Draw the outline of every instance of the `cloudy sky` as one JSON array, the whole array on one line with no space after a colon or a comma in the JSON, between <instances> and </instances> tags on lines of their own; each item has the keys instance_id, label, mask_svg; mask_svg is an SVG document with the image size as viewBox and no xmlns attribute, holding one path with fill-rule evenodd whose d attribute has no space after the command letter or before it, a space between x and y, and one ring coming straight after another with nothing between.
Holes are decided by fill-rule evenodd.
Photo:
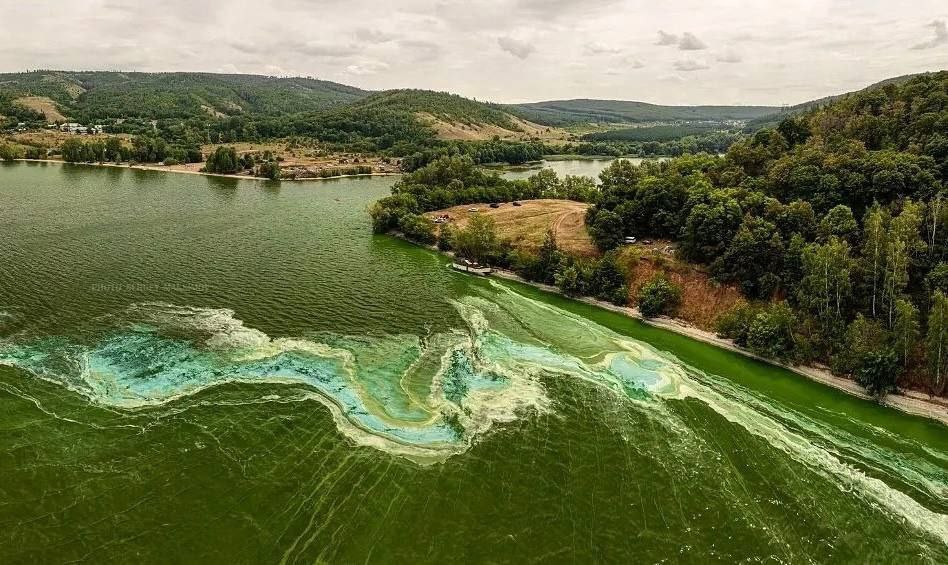
<instances>
[{"instance_id":1,"label":"cloudy sky","mask_svg":"<svg viewBox=\"0 0 948 565\"><path fill-rule=\"evenodd\" d=\"M591 0L225 0L170 0L139 2L120 0L0 0L0 73L33 69L69 69L230 72L318 77L371 89L414 87L447 90L483 100L506 102L585 97L639 100L670 104L790 104L855 89L890 76L948 68L948 3L944 0L758 0Z\"/></svg>"}]
</instances>

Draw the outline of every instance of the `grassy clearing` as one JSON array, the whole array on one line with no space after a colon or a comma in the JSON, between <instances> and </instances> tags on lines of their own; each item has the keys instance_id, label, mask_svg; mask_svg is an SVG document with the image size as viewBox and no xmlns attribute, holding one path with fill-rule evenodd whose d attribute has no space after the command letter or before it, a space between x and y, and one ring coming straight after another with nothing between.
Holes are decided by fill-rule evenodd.
<instances>
[{"instance_id":1,"label":"grassy clearing","mask_svg":"<svg viewBox=\"0 0 948 565\"><path fill-rule=\"evenodd\" d=\"M64 122L68 119L59 110L55 102L51 98L40 96L26 96L15 99L14 103L25 108L30 109L43 114L49 123L60 122Z\"/></svg>"}]
</instances>

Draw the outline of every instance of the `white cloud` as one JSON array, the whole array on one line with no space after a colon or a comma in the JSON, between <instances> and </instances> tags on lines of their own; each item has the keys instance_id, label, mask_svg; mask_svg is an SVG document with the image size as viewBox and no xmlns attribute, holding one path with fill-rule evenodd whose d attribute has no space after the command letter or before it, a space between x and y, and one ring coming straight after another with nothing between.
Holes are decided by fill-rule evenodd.
<instances>
[{"instance_id":1,"label":"white cloud","mask_svg":"<svg viewBox=\"0 0 948 565\"><path fill-rule=\"evenodd\" d=\"M360 28L355 31L355 37L360 41L365 43L376 44L386 43L395 40L398 36L395 34L382 31L376 29Z\"/></svg>"},{"instance_id":2,"label":"white cloud","mask_svg":"<svg viewBox=\"0 0 948 565\"><path fill-rule=\"evenodd\" d=\"M605 54L614 55L619 54L622 50L597 41L587 43L584 47L584 52L588 55L598 55Z\"/></svg>"},{"instance_id":3,"label":"white cloud","mask_svg":"<svg viewBox=\"0 0 948 565\"><path fill-rule=\"evenodd\" d=\"M675 62L673 66L675 70L686 72L690 72L709 69L711 67L706 63L688 59L690 60L679 60Z\"/></svg>"},{"instance_id":4,"label":"white cloud","mask_svg":"<svg viewBox=\"0 0 948 565\"><path fill-rule=\"evenodd\" d=\"M897 10L883 0L795 0L786 3L709 0L657 4L650 0L606 0L583 4L572 0L480 0L473 9L469 0L398 0L382 8L376 0L203 0L201 18L194 17L193 1L74 0L53 2L0 0L0 73L42 68L162 71L176 70L313 76L373 90L402 87L432 88L499 102L573 98L629 99L668 104L793 104L862 87L885 78L946 68L947 14L944 0L911 0L911 10ZM676 60L681 68L712 66L715 72L675 70Z\"/></svg>"},{"instance_id":5,"label":"white cloud","mask_svg":"<svg viewBox=\"0 0 948 565\"><path fill-rule=\"evenodd\" d=\"M531 55L535 50L535 46L528 42L519 40L515 38L507 36L502 36L497 39L498 44L502 50L521 59L525 59Z\"/></svg>"},{"instance_id":6,"label":"white cloud","mask_svg":"<svg viewBox=\"0 0 948 565\"><path fill-rule=\"evenodd\" d=\"M678 43L679 50L702 50L708 48L705 44L693 34L689 32L685 32L681 37Z\"/></svg>"},{"instance_id":7,"label":"white cloud","mask_svg":"<svg viewBox=\"0 0 948 565\"><path fill-rule=\"evenodd\" d=\"M935 37L928 41L914 45L911 49L916 50L930 49L941 45L948 44L948 26L946 26L946 22L942 20L936 20L926 26L927 27L932 27L934 30Z\"/></svg>"},{"instance_id":8,"label":"white cloud","mask_svg":"<svg viewBox=\"0 0 948 565\"><path fill-rule=\"evenodd\" d=\"M346 66L346 71L350 74L358 76L373 75L391 68L387 63L380 61L365 61Z\"/></svg>"},{"instance_id":9,"label":"white cloud","mask_svg":"<svg viewBox=\"0 0 948 565\"><path fill-rule=\"evenodd\" d=\"M662 30L658 30L658 39L654 45L665 46L677 45L679 40L677 35L668 33Z\"/></svg>"},{"instance_id":10,"label":"white cloud","mask_svg":"<svg viewBox=\"0 0 948 565\"><path fill-rule=\"evenodd\" d=\"M645 67L645 64L640 60L636 58L628 57L624 60L624 62L627 68L634 69L640 69Z\"/></svg>"}]
</instances>

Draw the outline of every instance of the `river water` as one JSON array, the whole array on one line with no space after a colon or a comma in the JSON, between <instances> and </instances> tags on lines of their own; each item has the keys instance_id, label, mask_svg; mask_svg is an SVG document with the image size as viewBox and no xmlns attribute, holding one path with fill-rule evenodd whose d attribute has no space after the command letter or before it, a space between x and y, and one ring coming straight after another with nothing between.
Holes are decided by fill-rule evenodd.
<instances>
[{"instance_id":1,"label":"river water","mask_svg":"<svg viewBox=\"0 0 948 565\"><path fill-rule=\"evenodd\" d=\"M388 192L392 177L284 184L109 168L19 163L0 166L0 562L427 562L948 562L948 434L944 425L863 402L771 366L515 283L473 278L452 272L444 257L389 237L372 235L366 207Z\"/></svg>"}]
</instances>

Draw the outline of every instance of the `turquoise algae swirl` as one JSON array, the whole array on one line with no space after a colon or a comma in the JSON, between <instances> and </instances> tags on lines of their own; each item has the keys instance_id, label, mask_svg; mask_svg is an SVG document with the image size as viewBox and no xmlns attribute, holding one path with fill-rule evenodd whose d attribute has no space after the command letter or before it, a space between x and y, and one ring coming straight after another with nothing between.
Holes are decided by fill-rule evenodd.
<instances>
[{"instance_id":1,"label":"turquoise algae swirl","mask_svg":"<svg viewBox=\"0 0 948 565\"><path fill-rule=\"evenodd\" d=\"M14 339L0 343L0 364L12 365L77 392L95 403L121 410L148 410L227 382L304 385L309 392L305 398L320 402L331 411L339 431L354 442L427 465L465 452L494 425L556 411L544 384L549 379L574 379L612 392L633 409L646 412L658 426L691 442L687 423L665 408L665 403L686 398L701 401L723 417L834 482L948 545L948 517L877 477L880 472L896 474L925 498L939 500L948 496L944 471L858 442L776 403L764 401L728 380L699 372L668 354L551 305L524 296L497 282L490 288L451 302L464 322L464 328L424 336L398 335L351 336L322 333L297 338L275 338L243 324L232 310L188 307L157 303L139 304L115 316L115 332L88 345L52 339L22 343ZM286 400L263 387L265 402ZM879 471L871 475L853 461L858 458ZM850 454L828 447L834 444L847 444Z\"/></svg>"}]
</instances>

